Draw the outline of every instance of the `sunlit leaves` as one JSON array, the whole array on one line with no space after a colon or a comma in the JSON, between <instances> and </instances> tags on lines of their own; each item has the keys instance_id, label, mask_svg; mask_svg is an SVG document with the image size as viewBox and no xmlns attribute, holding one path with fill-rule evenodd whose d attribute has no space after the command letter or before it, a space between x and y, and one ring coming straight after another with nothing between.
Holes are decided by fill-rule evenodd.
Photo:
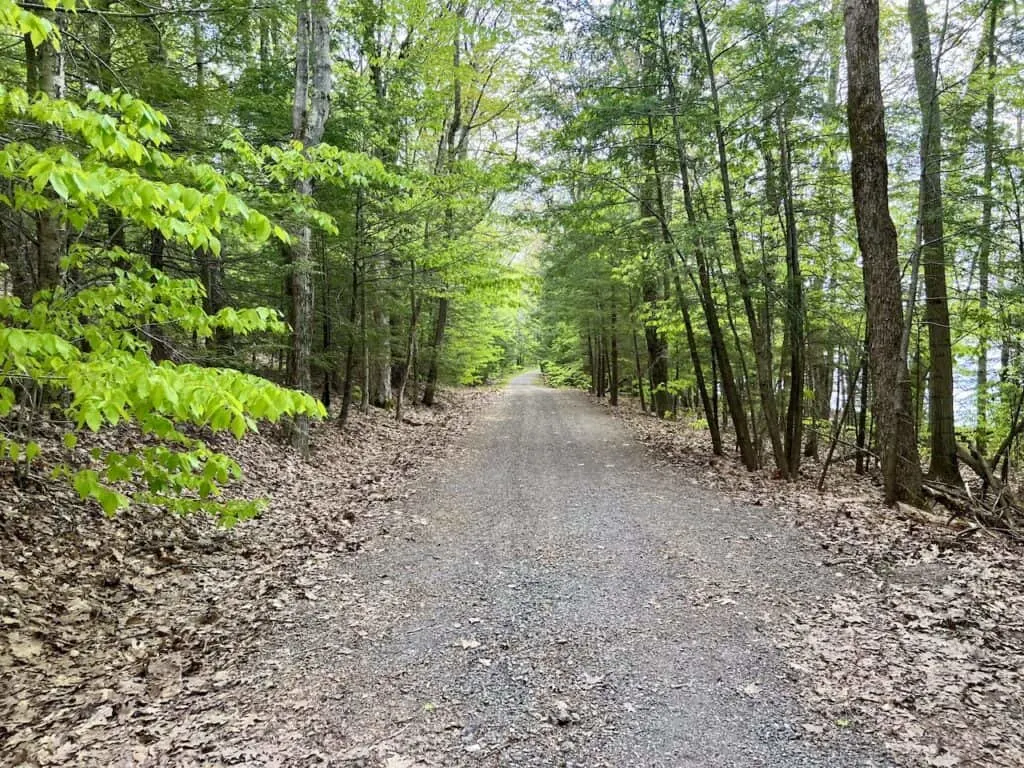
<instances>
[{"instance_id":1,"label":"sunlit leaves","mask_svg":"<svg viewBox=\"0 0 1024 768\"><path fill-rule=\"evenodd\" d=\"M62 412L70 427L63 440L66 451L75 451L79 432L97 432L124 424L132 424L144 443L123 451L95 448L90 466L57 468L83 498L93 500L109 515L134 501L158 504L177 512L213 511L229 524L257 512L257 503L219 500L222 486L241 474L236 462L207 448L197 430L228 433L238 439L260 423L298 415L320 418L325 411L316 399L237 370L153 361L151 328L172 329L199 342L221 332L237 335L282 333L286 329L275 309L228 307L209 315L203 308L204 290L196 280L172 278L124 249L73 245L59 266L76 279L37 293L26 308L11 296L0 297L0 417L31 406L18 403L18 389ZM7 140L0 149L0 178L6 182L3 203L19 212L56 214L68 228L82 231L108 213L195 251L220 256L223 236L229 231L243 244L288 239L283 229L242 200L228 178L211 165L163 151L170 142L167 117L130 93L90 91L84 104L0 86L0 120L18 122L20 140ZM39 44L47 40L57 44L57 27L48 19L0 1L0 25ZM4 461L31 462L41 453L36 442L15 438L0 442ZM375 169L360 165L362 174Z\"/></svg>"}]
</instances>

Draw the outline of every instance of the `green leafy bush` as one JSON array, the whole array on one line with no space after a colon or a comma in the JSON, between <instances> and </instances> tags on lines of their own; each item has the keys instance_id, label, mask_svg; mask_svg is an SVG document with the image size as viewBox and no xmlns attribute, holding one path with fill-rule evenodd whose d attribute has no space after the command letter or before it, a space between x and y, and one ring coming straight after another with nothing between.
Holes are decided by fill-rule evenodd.
<instances>
[{"instance_id":1,"label":"green leafy bush","mask_svg":"<svg viewBox=\"0 0 1024 768\"><path fill-rule=\"evenodd\" d=\"M212 315L203 310L204 288L194 280L174 279L121 249L73 246L61 262L58 282L35 294L27 306L12 296L0 296L0 418L5 421L0 456L22 467L41 453L32 433L41 419L61 426L65 448L74 448L82 431L95 432L124 423L134 425L145 438L139 450L93 449L91 466L59 465L55 474L68 480L83 499L94 499L110 515L134 501L157 504L177 512L209 511L228 525L257 512L257 502L220 499L222 486L241 474L238 464L194 436L205 429L241 437L260 421L300 415L319 418L325 411L314 398L236 370L154 360L154 328L198 343L221 330L237 335L286 331L275 310L226 308ZM272 237L286 243L288 234L233 193L230 181L212 167L169 156L159 148L170 143L163 114L127 94L91 93L87 105L0 87L0 121L36 125L39 134L61 139L48 142L8 141L0 150L0 178L7 182L0 203L21 214L53 216L68 233L67 242L90 242L75 236L112 214L187 247L220 255L222 235L229 230L238 247L256 246ZM58 45L57 26L5 0L0 3L0 28Z\"/></svg>"},{"instance_id":2,"label":"green leafy bush","mask_svg":"<svg viewBox=\"0 0 1024 768\"><path fill-rule=\"evenodd\" d=\"M552 361L543 361L541 368L546 380L551 386L584 389L590 388L591 383L590 378L577 363L560 364Z\"/></svg>"}]
</instances>

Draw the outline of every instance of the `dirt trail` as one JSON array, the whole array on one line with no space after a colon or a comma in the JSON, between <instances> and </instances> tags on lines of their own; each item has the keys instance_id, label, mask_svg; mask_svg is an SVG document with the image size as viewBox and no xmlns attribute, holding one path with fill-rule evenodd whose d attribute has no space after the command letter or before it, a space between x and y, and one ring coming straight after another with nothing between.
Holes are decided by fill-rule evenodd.
<instances>
[{"instance_id":1,"label":"dirt trail","mask_svg":"<svg viewBox=\"0 0 1024 768\"><path fill-rule=\"evenodd\" d=\"M820 747L804 737L829 725L810 720L794 703L786 663L774 650L767 633L781 615L832 594L834 576L816 564L811 544L758 509L739 507L666 468L651 467L651 455L581 394L541 388L533 375L517 378L497 407L468 434L460 455L444 463L434 479L420 483L410 501L382 512L382 531L355 556L324 553L303 578L321 587L314 600L295 604L276 633L249 657L250 698L238 710L249 715L251 740L231 760L253 765L438 766L714 767L719 766L883 766L879 749L848 734Z\"/></svg>"}]
</instances>

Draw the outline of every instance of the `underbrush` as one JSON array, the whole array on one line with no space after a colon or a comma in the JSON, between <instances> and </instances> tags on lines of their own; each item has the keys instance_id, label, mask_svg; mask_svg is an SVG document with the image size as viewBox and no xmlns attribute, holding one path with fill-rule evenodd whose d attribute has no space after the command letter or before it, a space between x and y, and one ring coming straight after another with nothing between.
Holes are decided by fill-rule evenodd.
<instances>
[{"instance_id":1,"label":"underbrush","mask_svg":"<svg viewBox=\"0 0 1024 768\"><path fill-rule=\"evenodd\" d=\"M564 365L551 361L542 361L540 368L548 384L554 387L565 388L588 389L591 385L590 377L579 364L571 363Z\"/></svg>"}]
</instances>

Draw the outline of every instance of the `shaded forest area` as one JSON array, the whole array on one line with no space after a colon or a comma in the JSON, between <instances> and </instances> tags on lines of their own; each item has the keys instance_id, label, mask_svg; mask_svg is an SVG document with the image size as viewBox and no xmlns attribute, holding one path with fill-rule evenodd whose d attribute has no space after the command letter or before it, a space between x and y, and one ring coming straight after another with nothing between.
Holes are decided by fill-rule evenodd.
<instances>
[{"instance_id":1,"label":"shaded forest area","mask_svg":"<svg viewBox=\"0 0 1024 768\"><path fill-rule=\"evenodd\" d=\"M747 469L769 466L782 478L797 478L808 455L855 461L860 472L881 469L890 502L936 502L998 528L1019 528L1020 516L1008 479L1018 458L1021 411L1019 302L1024 238L1021 215L1021 22L1015 6L999 2L949 4L915 2L894 6L852 2L823 9L819 3L624 3L605 10L577 9L565 19L581 37L560 74L564 89L543 105L553 126L544 210L549 246L541 253L543 347L551 380L587 387L614 403L625 389L655 416L694 412L709 431L714 454L737 452ZM966 495L964 483L978 476L987 487L984 499Z\"/></svg>"},{"instance_id":2,"label":"shaded forest area","mask_svg":"<svg viewBox=\"0 0 1024 768\"><path fill-rule=\"evenodd\" d=\"M1019 723L1020 670L1009 659L1021 627L1019 582L1013 579L1024 524L1017 467L1024 451L1024 21L1010 1L624 0L616 3L546 3L533 0L0 1L0 673L17 683L3 692L0 754L30 764L61 763L142 711L139 729L118 731L141 760L164 753L178 737L164 718L185 696L215 696L240 684L225 676L232 637L254 638L275 601L308 592L295 566L314 556L311 540L354 554L368 537L386 535L374 524L374 504L397 495L405 475L428 468L488 396L441 390L495 380L539 361L550 383L587 389L625 412L652 445L652 462L684 455L710 483L797 514L817 490L840 488L811 506L839 516L834 544L871 580L908 564L930 571L904 601L878 588L857 620L856 594L801 619L787 636L798 654L842 633L845 643L804 665L833 721L896 712L888 727L916 726L922 699L964 718L928 721L962 731L957 747L929 742L933 729L895 751L933 765L957 765L960 753L1016 765L1020 735L998 736L1004 723ZM858 626L883 627L871 638L873 664L929 653L935 664L959 670L955 679L913 670L881 701L830 696L821 690L874 689L858 674ZM184 630L173 629L172 594L185 594ZM221 588L238 587L237 602L217 607Z\"/></svg>"}]
</instances>

